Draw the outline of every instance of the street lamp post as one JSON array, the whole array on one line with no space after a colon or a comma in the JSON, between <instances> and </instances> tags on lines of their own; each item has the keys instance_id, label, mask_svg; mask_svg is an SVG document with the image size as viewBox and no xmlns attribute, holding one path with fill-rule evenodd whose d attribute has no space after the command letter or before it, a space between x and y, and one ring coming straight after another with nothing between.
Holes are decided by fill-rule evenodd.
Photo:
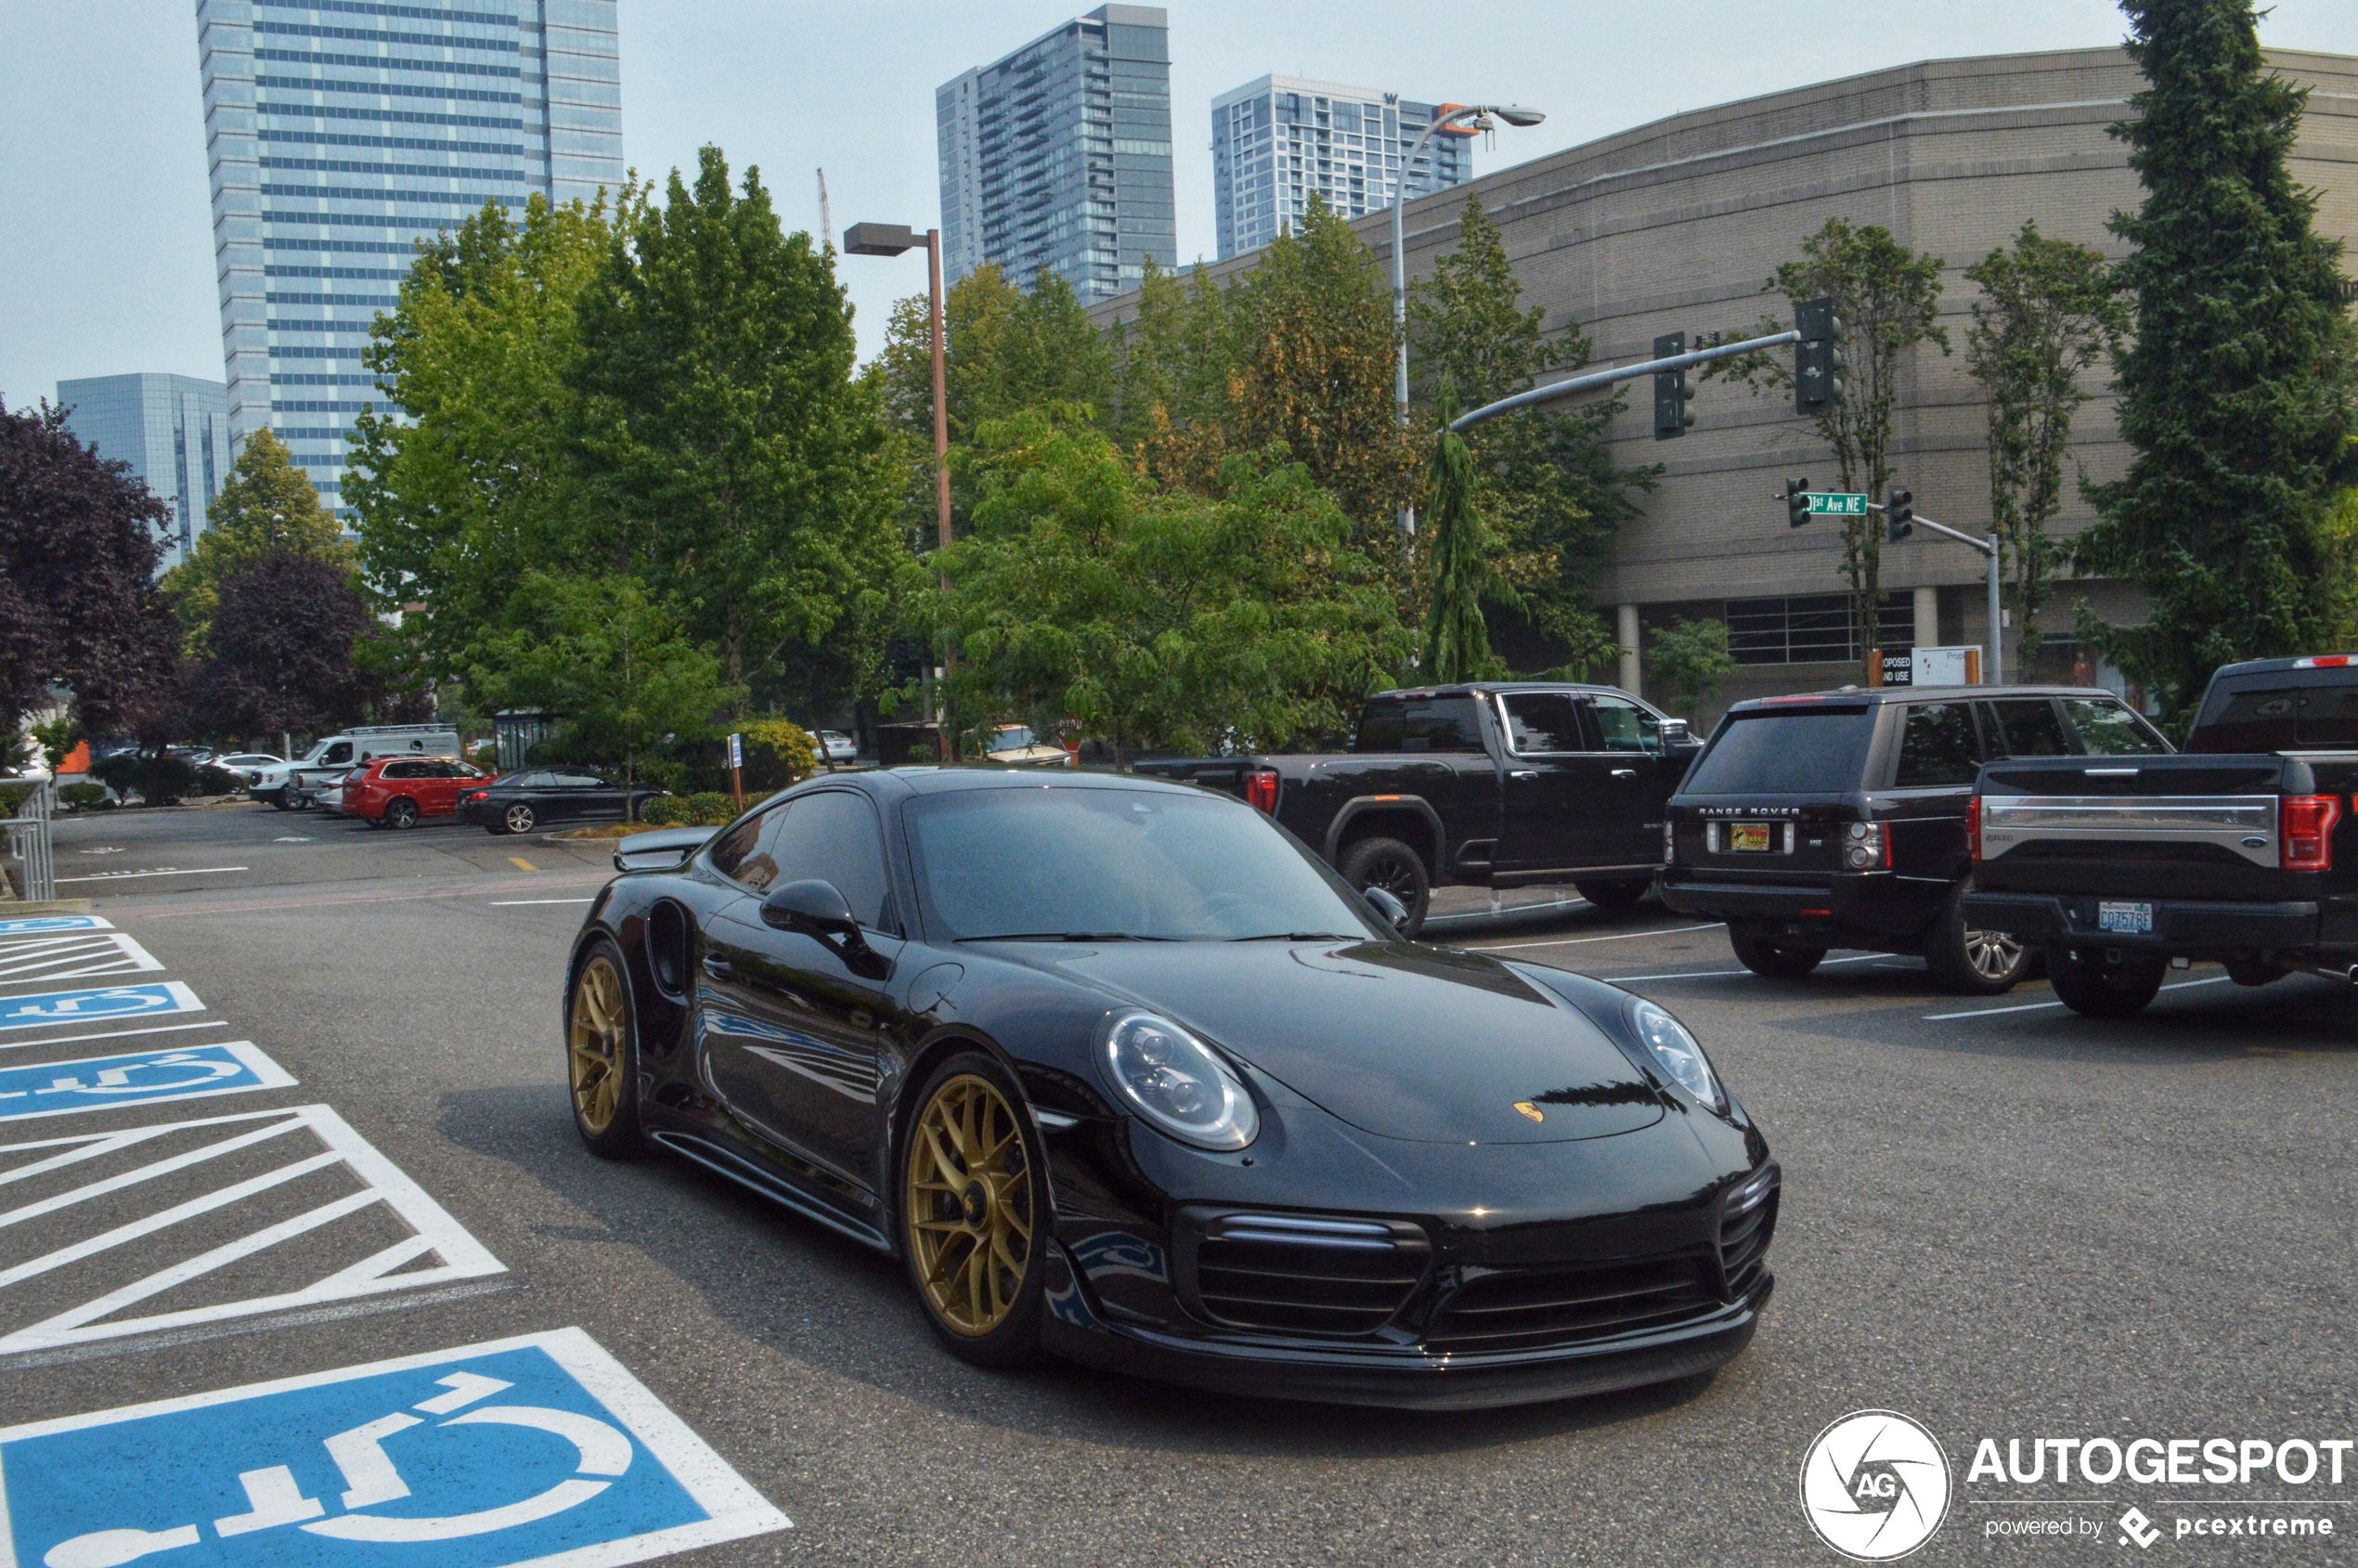
<instances>
[{"instance_id":1,"label":"street lamp post","mask_svg":"<svg viewBox=\"0 0 2358 1568\"><path fill-rule=\"evenodd\" d=\"M947 467L948 451L942 271L939 229L928 228L920 240L910 226L862 223L851 225L845 234L845 253L859 255L898 256L922 243L927 252L929 277L929 327L939 546L946 549L952 541L950 478ZM945 645L943 655L945 671L954 668L954 652ZM945 570L939 580L946 596L950 586ZM945 733L945 744L953 744Z\"/></svg>"},{"instance_id":2,"label":"street lamp post","mask_svg":"<svg viewBox=\"0 0 2358 1568\"><path fill-rule=\"evenodd\" d=\"M1453 125L1471 121L1475 130L1490 130L1492 115L1515 127L1533 127L1544 122L1544 112L1519 106L1474 105L1458 107L1437 114L1419 137L1403 161L1391 214L1396 351L1396 396L1398 422L1405 428L1409 421L1409 387L1406 332L1406 287L1403 216L1409 176L1416 159L1433 136ZM1413 511L1403 512L1404 528L1414 531Z\"/></svg>"}]
</instances>

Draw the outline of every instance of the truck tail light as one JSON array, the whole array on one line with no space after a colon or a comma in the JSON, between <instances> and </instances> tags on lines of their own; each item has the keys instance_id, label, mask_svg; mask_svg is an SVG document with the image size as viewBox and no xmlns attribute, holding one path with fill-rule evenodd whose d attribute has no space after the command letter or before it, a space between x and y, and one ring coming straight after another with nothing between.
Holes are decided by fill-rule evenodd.
<instances>
[{"instance_id":1,"label":"truck tail light","mask_svg":"<svg viewBox=\"0 0 2358 1568\"><path fill-rule=\"evenodd\" d=\"M1274 769L1254 769L1247 772L1244 779L1244 796L1249 804L1273 817L1276 809L1280 776Z\"/></svg>"},{"instance_id":2,"label":"truck tail light","mask_svg":"<svg viewBox=\"0 0 2358 1568\"><path fill-rule=\"evenodd\" d=\"M1848 870L1860 871L1885 868L1890 864L1888 841L1885 824L1877 823L1853 823L1847 827L1845 837L1844 861Z\"/></svg>"},{"instance_id":3,"label":"truck tail light","mask_svg":"<svg viewBox=\"0 0 2358 1568\"><path fill-rule=\"evenodd\" d=\"M1968 837L1971 862L1977 865L1983 862L1982 810L1982 799L1977 794L1968 798L1966 811L1966 829Z\"/></svg>"},{"instance_id":4,"label":"truck tail light","mask_svg":"<svg viewBox=\"0 0 2358 1568\"><path fill-rule=\"evenodd\" d=\"M2339 796L2283 797L2280 805L2280 868L2287 871L2321 872L2332 869L2331 834L2341 811Z\"/></svg>"}]
</instances>

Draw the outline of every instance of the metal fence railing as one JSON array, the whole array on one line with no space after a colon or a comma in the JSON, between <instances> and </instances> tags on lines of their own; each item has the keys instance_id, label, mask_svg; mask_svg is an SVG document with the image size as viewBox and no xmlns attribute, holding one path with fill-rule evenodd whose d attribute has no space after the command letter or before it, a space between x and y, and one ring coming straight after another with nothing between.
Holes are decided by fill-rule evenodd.
<instances>
[{"instance_id":1,"label":"metal fence railing","mask_svg":"<svg viewBox=\"0 0 2358 1568\"><path fill-rule=\"evenodd\" d=\"M8 854L19 862L23 869L23 896L27 901L47 901L57 898L53 852L52 822L56 805L57 788L54 779L45 781L17 806L14 817L0 825L6 828Z\"/></svg>"}]
</instances>

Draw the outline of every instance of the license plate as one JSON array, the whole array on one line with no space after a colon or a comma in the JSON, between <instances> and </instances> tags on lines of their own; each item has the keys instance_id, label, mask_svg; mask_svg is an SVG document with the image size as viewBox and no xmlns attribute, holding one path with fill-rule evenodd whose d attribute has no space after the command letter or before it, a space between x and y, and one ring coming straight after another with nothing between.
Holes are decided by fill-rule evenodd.
<instances>
[{"instance_id":1,"label":"license plate","mask_svg":"<svg viewBox=\"0 0 2358 1568\"><path fill-rule=\"evenodd\" d=\"M1736 823L1730 827L1730 842L1732 850L1743 852L1768 852L1771 849L1771 827L1768 824Z\"/></svg>"},{"instance_id":2,"label":"license plate","mask_svg":"<svg viewBox=\"0 0 2358 1568\"><path fill-rule=\"evenodd\" d=\"M2098 908L2098 923L2100 930L2124 934L2150 934L2153 930L2153 908L2150 902L2129 902L2101 901Z\"/></svg>"}]
</instances>

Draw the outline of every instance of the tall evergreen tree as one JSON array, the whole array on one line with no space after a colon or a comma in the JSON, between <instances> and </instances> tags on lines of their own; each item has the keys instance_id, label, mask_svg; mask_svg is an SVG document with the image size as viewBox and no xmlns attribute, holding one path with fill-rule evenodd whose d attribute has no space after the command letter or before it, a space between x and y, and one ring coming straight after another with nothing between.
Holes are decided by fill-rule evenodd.
<instances>
[{"instance_id":1,"label":"tall evergreen tree","mask_svg":"<svg viewBox=\"0 0 2358 1568\"><path fill-rule=\"evenodd\" d=\"M161 586L181 619L191 656L203 655L222 581L274 552L286 551L353 569L356 554L335 518L321 503L316 487L278 436L266 427L248 435L227 480L208 507L208 525L189 559L165 575Z\"/></svg>"},{"instance_id":2,"label":"tall evergreen tree","mask_svg":"<svg viewBox=\"0 0 2358 1568\"><path fill-rule=\"evenodd\" d=\"M2287 168L2306 96L2266 71L2249 0L2124 0L2132 25L2129 46L2149 84L2131 100L2136 117L2117 126L2146 194L2139 213L2116 214L2111 227L2134 248L2118 272L2134 305L2134 339L2116 358L2121 433L2136 453L2124 478L2088 489L2100 521L2078 540L2082 570L2122 577L2148 595L2150 618L2135 628L2084 622L2084 634L2158 698L2167 717L2182 719L2222 662L2317 650L2336 629L2326 516L2358 464L2352 381L2358 363L2341 244L2314 232L2315 194L2295 185Z\"/></svg>"}]
</instances>

